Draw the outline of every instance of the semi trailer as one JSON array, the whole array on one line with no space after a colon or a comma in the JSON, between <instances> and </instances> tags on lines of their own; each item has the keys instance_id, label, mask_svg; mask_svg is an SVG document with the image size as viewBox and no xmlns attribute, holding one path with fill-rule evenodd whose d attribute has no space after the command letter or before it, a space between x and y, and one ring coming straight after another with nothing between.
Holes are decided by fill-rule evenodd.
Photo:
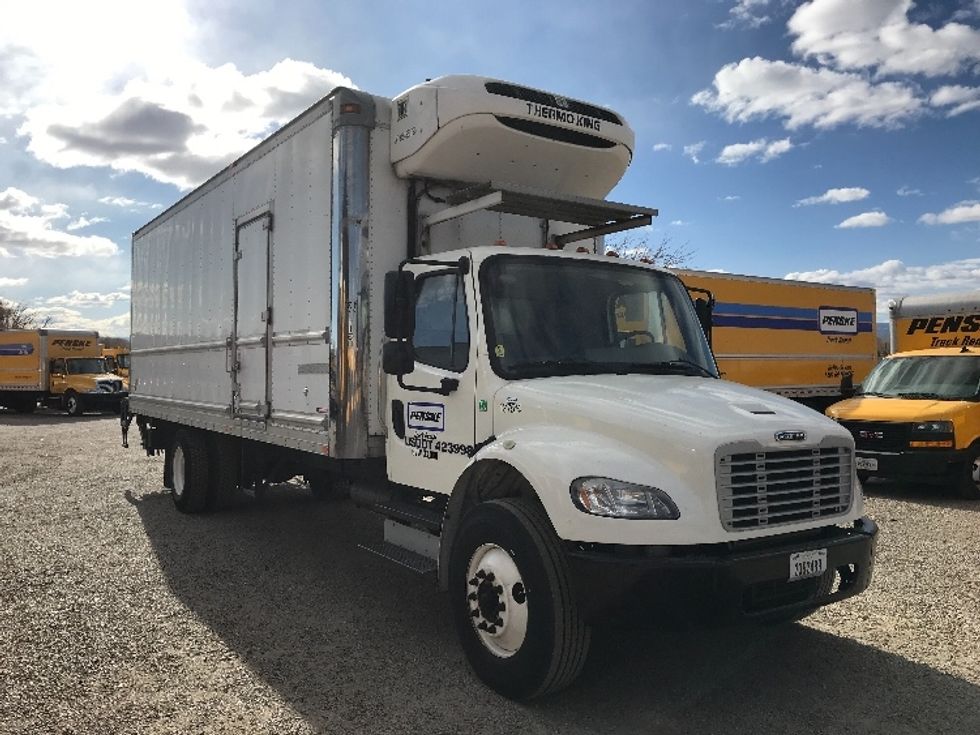
<instances>
[{"instance_id":1,"label":"semi trailer","mask_svg":"<svg viewBox=\"0 0 980 735\"><path fill-rule=\"evenodd\" d=\"M391 99L343 87L334 91L133 234L131 392L122 422L124 446L134 420L145 452L164 454L164 480L179 511L194 513L221 507L241 489L303 477L315 496L343 495L383 515L383 535L368 550L432 579L448 596L459 640L474 674L504 696L523 700L561 689L576 678L586 658L591 627L666 577L704 587L719 612L768 621L790 621L865 590L871 580L878 527L864 515L851 435L836 423L786 398L720 379L706 336L709 295L687 291L678 276L646 264L603 256L602 236L650 223L657 210L604 199L629 166L635 135L620 114L600 106L512 83L467 75L427 81ZM638 312L644 319L623 330L622 314Z\"/></svg>"},{"instance_id":2,"label":"semi trailer","mask_svg":"<svg viewBox=\"0 0 980 735\"><path fill-rule=\"evenodd\" d=\"M676 269L676 273L687 286L709 290L713 297L711 345L722 375L725 379L775 392L820 410L841 399L840 385L842 376L849 375L855 384L862 382L877 362L877 338L875 332L876 297L874 289L870 288L725 273Z\"/></svg>"}]
</instances>

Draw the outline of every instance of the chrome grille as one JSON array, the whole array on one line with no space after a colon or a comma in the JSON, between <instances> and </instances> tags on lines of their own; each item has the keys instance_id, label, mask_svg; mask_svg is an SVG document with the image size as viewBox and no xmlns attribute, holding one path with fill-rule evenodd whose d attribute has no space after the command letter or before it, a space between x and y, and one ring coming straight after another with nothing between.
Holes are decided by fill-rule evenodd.
<instances>
[{"instance_id":1,"label":"chrome grille","mask_svg":"<svg viewBox=\"0 0 980 735\"><path fill-rule=\"evenodd\" d=\"M797 523L845 513L850 507L852 495L852 453L849 447L826 446L809 449L744 452L719 456L716 461L716 481L721 519L725 528L732 531Z\"/></svg>"}]
</instances>

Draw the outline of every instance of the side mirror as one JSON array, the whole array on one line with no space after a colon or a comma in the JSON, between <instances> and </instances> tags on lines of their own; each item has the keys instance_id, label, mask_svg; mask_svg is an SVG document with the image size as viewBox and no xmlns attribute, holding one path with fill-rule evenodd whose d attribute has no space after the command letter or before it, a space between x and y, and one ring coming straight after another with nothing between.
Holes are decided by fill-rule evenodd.
<instances>
[{"instance_id":1,"label":"side mirror","mask_svg":"<svg viewBox=\"0 0 980 735\"><path fill-rule=\"evenodd\" d=\"M694 301L695 312L710 346L712 339L712 303L707 299L698 296Z\"/></svg>"},{"instance_id":2,"label":"side mirror","mask_svg":"<svg viewBox=\"0 0 980 735\"><path fill-rule=\"evenodd\" d=\"M390 339L398 340L411 339L414 334L415 320L414 302L415 278L413 273L402 270L386 272L385 277L384 302L384 327L385 335Z\"/></svg>"},{"instance_id":3,"label":"side mirror","mask_svg":"<svg viewBox=\"0 0 980 735\"><path fill-rule=\"evenodd\" d=\"M414 354L414 349L411 343L406 341L385 342L382 353L382 368L385 373L391 375L402 376L413 372L415 367Z\"/></svg>"},{"instance_id":4,"label":"side mirror","mask_svg":"<svg viewBox=\"0 0 980 735\"><path fill-rule=\"evenodd\" d=\"M853 373L847 373L842 376L840 383L840 393L843 398L850 398L857 394L853 381Z\"/></svg>"}]
</instances>

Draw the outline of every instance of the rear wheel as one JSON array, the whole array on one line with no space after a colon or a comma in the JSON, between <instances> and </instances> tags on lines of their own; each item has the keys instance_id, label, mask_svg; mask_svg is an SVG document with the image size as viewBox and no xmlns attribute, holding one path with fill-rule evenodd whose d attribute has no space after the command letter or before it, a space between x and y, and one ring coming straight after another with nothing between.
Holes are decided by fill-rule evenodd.
<instances>
[{"instance_id":1,"label":"rear wheel","mask_svg":"<svg viewBox=\"0 0 980 735\"><path fill-rule=\"evenodd\" d=\"M208 488L209 468L207 447L203 437L197 431L179 430L176 434L172 451L169 456L172 496L177 509L186 513L200 513L208 506Z\"/></svg>"},{"instance_id":2,"label":"rear wheel","mask_svg":"<svg viewBox=\"0 0 980 735\"><path fill-rule=\"evenodd\" d=\"M572 587L569 570L558 540L542 510L522 499L506 498L476 505L463 519L452 548L450 560L450 595L456 629L469 663L478 677L497 692L512 699L525 700L553 692L568 686L580 672L588 652L590 632L581 615Z\"/></svg>"},{"instance_id":3,"label":"rear wheel","mask_svg":"<svg viewBox=\"0 0 980 735\"><path fill-rule=\"evenodd\" d=\"M69 391L64 398L64 409L69 416L76 417L82 415L84 408L81 397L73 391Z\"/></svg>"},{"instance_id":4,"label":"rear wheel","mask_svg":"<svg viewBox=\"0 0 980 735\"><path fill-rule=\"evenodd\" d=\"M972 449L969 454L960 478L959 489L960 495L965 498L972 500L980 500L980 444Z\"/></svg>"}]
</instances>

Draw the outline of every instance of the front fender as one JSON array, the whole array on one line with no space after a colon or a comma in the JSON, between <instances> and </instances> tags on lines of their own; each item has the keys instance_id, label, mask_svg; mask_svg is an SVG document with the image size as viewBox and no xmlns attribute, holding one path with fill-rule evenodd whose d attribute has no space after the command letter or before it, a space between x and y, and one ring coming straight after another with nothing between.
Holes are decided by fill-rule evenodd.
<instances>
[{"instance_id":1,"label":"front fender","mask_svg":"<svg viewBox=\"0 0 980 735\"><path fill-rule=\"evenodd\" d=\"M497 460L512 466L526 478L537 494L560 538L571 541L638 545L655 545L699 543L723 533L719 518L715 490L709 479L713 474L712 460L704 458L703 472L692 472L689 465L686 478L676 471L676 456L669 464L652 455L612 441L601 435L573 428L537 427L515 428L499 436L479 451L472 461ZM575 507L569 494L572 480L584 476L598 476L657 487L669 494L680 510L680 519L671 521L604 518L588 514Z\"/></svg>"}]
</instances>

